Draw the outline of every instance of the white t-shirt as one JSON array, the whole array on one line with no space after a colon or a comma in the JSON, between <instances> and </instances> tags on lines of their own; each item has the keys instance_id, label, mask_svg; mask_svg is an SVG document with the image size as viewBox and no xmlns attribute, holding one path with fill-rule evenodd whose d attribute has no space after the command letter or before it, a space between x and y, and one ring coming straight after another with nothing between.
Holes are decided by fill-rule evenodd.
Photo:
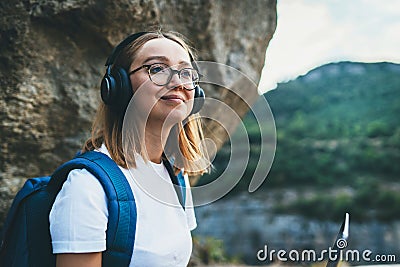
<instances>
[{"instance_id":1,"label":"white t-shirt","mask_svg":"<svg viewBox=\"0 0 400 267\"><path fill-rule=\"evenodd\" d=\"M187 266L192 250L192 240L190 231L197 227L187 174L185 178L187 189L185 211L179 203L178 198L168 173L164 165L151 162L145 163L141 157L137 155L136 160L137 168L124 169L120 167L131 187L136 201L137 215L136 234L133 254L130 266L149 266L153 267L162 266ZM85 169L78 169L70 172L66 181L57 196L49 217L53 249L53 253L77 253L100 252L106 250L106 232L108 216L107 199L104 190L96 178ZM109 155L104 145L99 151Z\"/></svg>"}]
</instances>

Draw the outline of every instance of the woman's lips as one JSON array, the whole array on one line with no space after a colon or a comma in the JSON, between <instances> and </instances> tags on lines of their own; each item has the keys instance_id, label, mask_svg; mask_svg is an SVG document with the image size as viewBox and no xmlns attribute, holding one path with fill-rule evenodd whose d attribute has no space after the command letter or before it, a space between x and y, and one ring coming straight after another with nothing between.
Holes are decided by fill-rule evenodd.
<instances>
[{"instance_id":1,"label":"woman's lips","mask_svg":"<svg viewBox=\"0 0 400 267\"><path fill-rule=\"evenodd\" d=\"M185 102L183 98L181 96L177 95L165 95L161 97L161 100L177 103L180 103Z\"/></svg>"}]
</instances>

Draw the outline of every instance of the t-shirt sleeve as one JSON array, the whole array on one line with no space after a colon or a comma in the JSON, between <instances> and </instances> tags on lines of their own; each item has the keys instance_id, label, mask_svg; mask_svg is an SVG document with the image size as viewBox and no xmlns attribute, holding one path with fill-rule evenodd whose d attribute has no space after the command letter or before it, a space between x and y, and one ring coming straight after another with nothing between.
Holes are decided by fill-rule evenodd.
<instances>
[{"instance_id":1,"label":"t-shirt sleeve","mask_svg":"<svg viewBox=\"0 0 400 267\"><path fill-rule=\"evenodd\" d=\"M106 250L106 233L108 217L107 198L100 182L90 173L85 169L77 169L71 171L57 196L52 208L49 216L50 226L50 232L52 240L53 249L53 253L79 253L100 252Z\"/></svg>"},{"instance_id":2,"label":"t-shirt sleeve","mask_svg":"<svg viewBox=\"0 0 400 267\"><path fill-rule=\"evenodd\" d=\"M186 197L185 210L187 219L188 227L190 231L194 230L197 226L197 222L196 220L193 202L190 185L187 173L186 175L184 175L184 176L186 188Z\"/></svg>"}]
</instances>

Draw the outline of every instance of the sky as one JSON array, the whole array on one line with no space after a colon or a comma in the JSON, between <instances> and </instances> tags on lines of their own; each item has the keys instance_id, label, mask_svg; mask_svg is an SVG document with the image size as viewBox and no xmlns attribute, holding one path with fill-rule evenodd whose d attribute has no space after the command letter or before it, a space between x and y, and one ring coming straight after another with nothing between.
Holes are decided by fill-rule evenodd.
<instances>
[{"instance_id":1,"label":"sky","mask_svg":"<svg viewBox=\"0 0 400 267\"><path fill-rule=\"evenodd\" d=\"M267 49L265 64L259 85L259 92L262 93L275 88L277 83L291 80L317 67L328 63L344 61L369 62L380 62L384 61L400 63L400 0L277 0L277 27L273 37Z\"/></svg>"}]
</instances>

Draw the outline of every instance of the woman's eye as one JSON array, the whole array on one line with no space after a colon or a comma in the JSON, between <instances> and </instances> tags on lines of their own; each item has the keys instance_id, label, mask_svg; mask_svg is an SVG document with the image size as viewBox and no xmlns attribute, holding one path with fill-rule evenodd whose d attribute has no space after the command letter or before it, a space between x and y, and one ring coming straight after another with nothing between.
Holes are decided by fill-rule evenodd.
<instances>
[{"instance_id":1,"label":"woman's eye","mask_svg":"<svg viewBox=\"0 0 400 267\"><path fill-rule=\"evenodd\" d=\"M166 69L166 67L161 65L156 65L154 67L153 65L150 69L149 68L150 74L156 74Z\"/></svg>"},{"instance_id":2,"label":"woman's eye","mask_svg":"<svg viewBox=\"0 0 400 267\"><path fill-rule=\"evenodd\" d=\"M182 70L180 75L181 75L182 78L191 78L192 76L191 71L189 70L184 70L186 69Z\"/></svg>"}]
</instances>

